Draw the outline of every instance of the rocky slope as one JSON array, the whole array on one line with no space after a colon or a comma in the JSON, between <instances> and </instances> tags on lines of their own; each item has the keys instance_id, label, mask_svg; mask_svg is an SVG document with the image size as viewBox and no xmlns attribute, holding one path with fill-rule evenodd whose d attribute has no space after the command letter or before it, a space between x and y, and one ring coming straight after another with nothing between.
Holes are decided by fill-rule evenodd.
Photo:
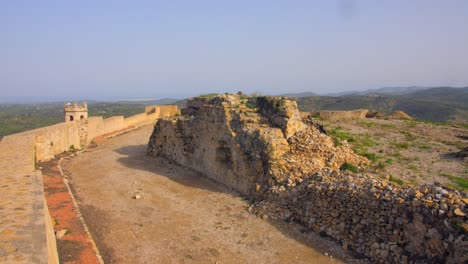
<instances>
[{"instance_id":1,"label":"rocky slope","mask_svg":"<svg viewBox=\"0 0 468 264\"><path fill-rule=\"evenodd\" d=\"M193 168L257 201L251 209L263 217L291 221L297 221L321 234L330 236L341 242L345 248L349 248L371 258L376 262L396 262L437 263L444 262L461 263L467 260L466 238L468 227L466 215L467 194L449 190L437 185L426 185L418 187L402 187L370 174L361 174L339 170L346 167L365 167L369 162L366 158L356 155L345 141L336 146L331 138L321 131L320 127L302 121L295 102L282 98L263 97L249 98L239 95L226 95L210 98L193 98L188 101L188 107L182 111L182 116L158 120L148 145L148 154L164 156L186 166Z\"/></svg>"}]
</instances>

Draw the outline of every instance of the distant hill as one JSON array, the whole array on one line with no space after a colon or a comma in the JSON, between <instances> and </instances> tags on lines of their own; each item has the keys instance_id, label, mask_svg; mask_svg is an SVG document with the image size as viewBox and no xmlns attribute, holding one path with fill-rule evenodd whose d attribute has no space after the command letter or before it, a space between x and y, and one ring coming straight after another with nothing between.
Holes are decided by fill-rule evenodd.
<instances>
[{"instance_id":1,"label":"distant hill","mask_svg":"<svg viewBox=\"0 0 468 264\"><path fill-rule=\"evenodd\" d=\"M431 89L434 87L423 87L414 86L410 87L386 87L361 91L347 91L338 93L328 94L325 95L329 96L350 96L352 95L357 96L378 95L400 95L409 94L415 92Z\"/></svg>"},{"instance_id":2,"label":"distant hill","mask_svg":"<svg viewBox=\"0 0 468 264\"><path fill-rule=\"evenodd\" d=\"M179 101L181 99L166 98L162 98L164 99L139 99L125 100L111 101L112 103L127 104L133 104L152 105L165 105L172 104L175 102Z\"/></svg>"},{"instance_id":3,"label":"distant hill","mask_svg":"<svg viewBox=\"0 0 468 264\"><path fill-rule=\"evenodd\" d=\"M300 93L289 93L278 95L281 96L293 98L299 98L304 97L317 96L318 94L311 92L304 92Z\"/></svg>"},{"instance_id":4,"label":"distant hill","mask_svg":"<svg viewBox=\"0 0 468 264\"><path fill-rule=\"evenodd\" d=\"M351 95L334 97L330 96L315 96L299 98L297 100L299 108L303 111L336 110L347 110L361 108L366 108L371 110L389 113L397 110L401 110L418 119L441 122L451 122L468 123L468 87L463 88L437 87L439 88L420 89L418 88L409 93L393 95L394 94L386 95ZM402 90L396 89L395 92L402 92Z\"/></svg>"}]
</instances>

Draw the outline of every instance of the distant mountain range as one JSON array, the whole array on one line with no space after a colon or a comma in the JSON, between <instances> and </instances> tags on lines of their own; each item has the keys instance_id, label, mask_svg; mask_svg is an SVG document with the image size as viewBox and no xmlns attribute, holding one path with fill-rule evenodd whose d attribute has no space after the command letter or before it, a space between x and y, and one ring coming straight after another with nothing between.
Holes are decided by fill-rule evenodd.
<instances>
[{"instance_id":1,"label":"distant mountain range","mask_svg":"<svg viewBox=\"0 0 468 264\"><path fill-rule=\"evenodd\" d=\"M315 96L319 95L319 94L312 92L303 92L301 93L287 93L279 95L280 96L294 98L307 97L311 96Z\"/></svg>"},{"instance_id":2,"label":"distant mountain range","mask_svg":"<svg viewBox=\"0 0 468 264\"><path fill-rule=\"evenodd\" d=\"M431 87L413 86L408 87L385 87L373 89L370 89L362 91L345 91L333 93L318 93L312 92L290 93L285 93L278 96L284 96L293 98L297 98L313 96L329 96L333 97L350 96L358 96L381 95L401 95L413 93L418 91L422 91L437 88L456 88L454 87Z\"/></svg>"},{"instance_id":3,"label":"distant mountain range","mask_svg":"<svg viewBox=\"0 0 468 264\"><path fill-rule=\"evenodd\" d=\"M351 93L339 96L313 96L297 98L298 105L301 111L309 111L314 112L322 110L348 110L362 108L366 108L372 111L377 111L389 113L397 110L401 110L418 119L430 121L468 123L468 87L461 88L445 87L428 88L420 87L413 87L403 88L397 87L395 88L384 88L365 91L357 93Z\"/></svg>"},{"instance_id":4,"label":"distant mountain range","mask_svg":"<svg viewBox=\"0 0 468 264\"><path fill-rule=\"evenodd\" d=\"M162 98L164 99L139 99L125 100L121 100L113 101L113 103L128 104L135 104L154 105L163 105L172 104L180 100L181 99L166 98Z\"/></svg>"}]
</instances>

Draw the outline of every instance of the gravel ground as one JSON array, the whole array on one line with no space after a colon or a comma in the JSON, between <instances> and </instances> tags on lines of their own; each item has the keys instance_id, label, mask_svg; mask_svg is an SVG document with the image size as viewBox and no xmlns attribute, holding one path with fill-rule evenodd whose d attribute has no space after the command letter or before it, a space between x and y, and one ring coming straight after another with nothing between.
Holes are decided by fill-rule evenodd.
<instances>
[{"instance_id":1,"label":"gravel ground","mask_svg":"<svg viewBox=\"0 0 468 264\"><path fill-rule=\"evenodd\" d=\"M85 221L100 251L105 263L343 263L362 263L366 261L356 259L346 252L336 243L306 230L295 224L273 223L258 218L247 211L249 203L237 194L191 170L182 167L161 158L150 158L145 156L147 142L153 126L147 126L104 141L99 145L62 162L62 166L66 174L71 178L70 183Z\"/></svg>"}]
</instances>

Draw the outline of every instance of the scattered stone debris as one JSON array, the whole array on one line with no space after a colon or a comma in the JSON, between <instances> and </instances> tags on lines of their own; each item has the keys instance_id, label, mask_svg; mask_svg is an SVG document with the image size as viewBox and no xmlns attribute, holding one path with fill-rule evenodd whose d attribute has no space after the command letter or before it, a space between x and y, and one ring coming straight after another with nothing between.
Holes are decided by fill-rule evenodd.
<instances>
[{"instance_id":1,"label":"scattered stone debris","mask_svg":"<svg viewBox=\"0 0 468 264\"><path fill-rule=\"evenodd\" d=\"M369 161L353 152L345 140L337 147L332 139L315 126L302 122L296 103L285 98L263 97L248 98L242 95L224 95L211 98L194 98L189 100L182 116L162 119L157 122L148 145L148 154L164 156L181 164L205 173L209 177L233 188L256 201L248 210L265 219L291 221L296 221L322 235L331 237L341 242L344 247L371 258L375 262L409 263L422 260L426 263L463 263L468 261L466 242L466 193L442 188L439 184L412 187L400 186L371 174L339 170L343 164L351 164L359 169L367 166Z\"/></svg>"}]
</instances>

